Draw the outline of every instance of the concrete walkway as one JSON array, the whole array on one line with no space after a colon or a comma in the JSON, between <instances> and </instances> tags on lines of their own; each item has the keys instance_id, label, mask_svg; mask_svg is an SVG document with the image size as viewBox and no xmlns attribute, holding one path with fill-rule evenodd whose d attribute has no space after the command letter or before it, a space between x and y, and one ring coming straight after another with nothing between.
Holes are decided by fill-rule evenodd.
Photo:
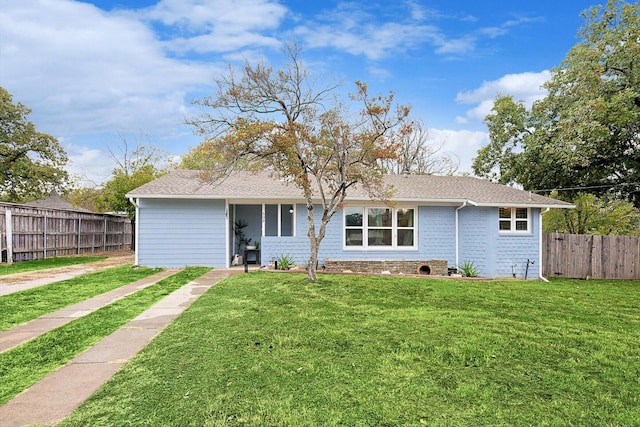
<instances>
[{"instance_id":1,"label":"concrete walkway","mask_svg":"<svg viewBox=\"0 0 640 427\"><path fill-rule=\"evenodd\" d=\"M7 427L28 425L38 423L42 425L53 425L66 417L94 392L129 360L135 355L203 293L220 280L234 274L241 273L243 270L224 270L220 269L209 272L172 293L85 352L0 407L0 426Z\"/></svg>"},{"instance_id":2,"label":"concrete walkway","mask_svg":"<svg viewBox=\"0 0 640 427\"><path fill-rule=\"evenodd\" d=\"M178 269L170 269L142 279L83 301L63 308L7 330L0 332L0 353L8 350L25 342L88 314L142 289L152 285L165 278L178 272Z\"/></svg>"}]
</instances>

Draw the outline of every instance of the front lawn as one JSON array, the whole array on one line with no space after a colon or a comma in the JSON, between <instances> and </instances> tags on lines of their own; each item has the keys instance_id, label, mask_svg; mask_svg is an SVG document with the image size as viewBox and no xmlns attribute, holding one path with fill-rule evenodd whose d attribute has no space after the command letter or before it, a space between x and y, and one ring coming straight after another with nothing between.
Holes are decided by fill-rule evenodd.
<instances>
[{"instance_id":1,"label":"front lawn","mask_svg":"<svg viewBox=\"0 0 640 427\"><path fill-rule=\"evenodd\" d=\"M0 331L5 330L53 311L84 300L144 278L163 270L158 268L140 268L132 269L130 265L116 267L37 287L6 295L0 297Z\"/></svg>"},{"instance_id":2,"label":"front lawn","mask_svg":"<svg viewBox=\"0 0 640 427\"><path fill-rule=\"evenodd\" d=\"M80 353L98 342L105 337L164 297L207 272L210 268L200 267L190 267L149 286L80 318L0 354L0 405L7 401L48 374L52 372Z\"/></svg>"},{"instance_id":3,"label":"front lawn","mask_svg":"<svg viewBox=\"0 0 640 427\"><path fill-rule=\"evenodd\" d=\"M640 386L640 283L628 281L487 282L335 275L320 275L318 284L307 283L304 275L255 272L229 278L213 287L61 425L66 426L96 426L143 425L147 426L306 425L390 426L395 425L640 425Z\"/></svg>"}]
</instances>

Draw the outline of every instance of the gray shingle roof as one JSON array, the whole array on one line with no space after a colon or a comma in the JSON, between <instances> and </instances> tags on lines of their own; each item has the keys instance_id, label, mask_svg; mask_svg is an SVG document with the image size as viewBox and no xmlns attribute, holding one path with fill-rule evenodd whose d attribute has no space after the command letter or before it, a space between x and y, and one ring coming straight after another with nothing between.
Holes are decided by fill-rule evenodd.
<instances>
[{"instance_id":1,"label":"gray shingle roof","mask_svg":"<svg viewBox=\"0 0 640 427\"><path fill-rule=\"evenodd\" d=\"M482 206L574 207L571 204L500 184L496 184L478 178L465 176L403 175L387 175L384 180L396 189L393 199L399 202L406 201L439 204L459 204L465 201ZM294 186L275 179L265 172L255 174L248 172L236 172L224 180L212 183L201 180L201 171L177 170L131 191L127 196L143 198L198 198L246 200L267 199L303 199L301 190ZM347 192L347 200L369 200L368 195L362 189L355 188Z\"/></svg>"},{"instance_id":2,"label":"gray shingle roof","mask_svg":"<svg viewBox=\"0 0 640 427\"><path fill-rule=\"evenodd\" d=\"M62 197L54 190L45 198L25 203L26 206L41 208L46 208L68 210L72 210L82 212L92 212L88 210L80 207L75 207L68 201Z\"/></svg>"}]
</instances>

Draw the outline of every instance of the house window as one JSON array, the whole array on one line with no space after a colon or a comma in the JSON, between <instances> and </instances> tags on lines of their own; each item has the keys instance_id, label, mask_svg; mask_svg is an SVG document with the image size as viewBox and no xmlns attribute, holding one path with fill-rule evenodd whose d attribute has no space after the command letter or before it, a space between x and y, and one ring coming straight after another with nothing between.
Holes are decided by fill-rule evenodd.
<instances>
[{"instance_id":1,"label":"house window","mask_svg":"<svg viewBox=\"0 0 640 427\"><path fill-rule=\"evenodd\" d=\"M499 231L502 233L524 233L529 232L529 224L530 212L528 208L499 208Z\"/></svg>"},{"instance_id":2,"label":"house window","mask_svg":"<svg viewBox=\"0 0 640 427\"><path fill-rule=\"evenodd\" d=\"M367 233L367 237L368 246L392 246L392 210L389 208L367 208L367 215L368 222Z\"/></svg>"},{"instance_id":3,"label":"house window","mask_svg":"<svg viewBox=\"0 0 640 427\"><path fill-rule=\"evenodd\" d=\"M344 212L345 248L402 248L406 249L416 247L415 208L404 208L394 209L386 207L345 207Z\"/></svg>"},{"instance_id":4,"label":"house window","mask_svg":"<svg viewBox=\"0 0 640 427\"><path fill-rule=\"evenodd\" d=\"M345 242L346 246L354 246L359 247L363 246L364 225L363 218L363 208L345 208L344 212L345 214Z\"/></svg>"},{"instance_id":5,"label":"house window","mask_svg":"<svg viewBox=\"0 0 640 427\"><path fill-rule=\"evenodd\" d=\"M294 236L294 204L264 204L264 236Z\"/></svg>"},{"instance_id":6,"label":"house window","mask_svg":"<svg viewBox=\"0 0 640 427\"><path fill-rule=\"evenodd\" d=\"M399 209L395 212L397 212L397 246L402 247L414 247L414 209Z\"/></svg>"}]
</instances>

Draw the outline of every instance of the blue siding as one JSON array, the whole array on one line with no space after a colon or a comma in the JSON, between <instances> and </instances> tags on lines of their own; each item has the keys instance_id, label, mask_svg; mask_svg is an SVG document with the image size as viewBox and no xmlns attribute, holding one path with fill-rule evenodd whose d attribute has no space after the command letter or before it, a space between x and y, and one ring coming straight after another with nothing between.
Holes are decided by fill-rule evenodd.
<instances>
[{"instance_id":1,"label":"blue siding","mask_svg":"<svg viewBox=\"0 0 640 427\"><path fill-rule=\"evenodd\" d=\"M427 207L423 206L419 208L419 217L420 251L422 260L437 259L446 259L451 267L455 264L455 207Z\"/></svg>"},{"instance_id":2,"label":"blue siding","mask_svg":"<svg viewBox=\"0 0 640 427\"><path fill-rule=\"evenodd\" d=\"M363 250L353 249L345 250L343 246L343 216L341 212L337 212L328 224L326 235L321 244L318 263L322 264L325 258L337 260L388 260L392 259L409 260L446 259L451 266L455 261L455 207L429 207L423 206L418 208L418 234L419 244L418 249L400 250ZM305 205L296 205L297 236L291 237L262 237L262 263L267 264L272 259L276 259L282 255L292 256L297 264L305 264L308 260L310 252L307 234L308 226L306 215L307 211ZM317 206L314 212L316 220L316 228L320 224L321 206Z\"/></svg>"},{"instance_id":3,"label":"blue siding","mask_svg":"<svg viewBox=\"0 0 640 427\"><path fill-rule=\"evenodd\" d=\"M539 240L539 209L531 209L531 233L507 235L498 233L498 208L468 206L459 210L459 262L472 261L478 266L481 275L487 277L511 277L513 264L518 278L523 278L527 259L536 262L529 266L528 278L537 278L539 274L538 256ZM321 265L325 258L340 260L416 260L445 259L451 267L455 264L455 215L456 207L420 206L418 210L418 228L419 248L410 250L343 250L343 217L341 212L336 213L328 225L326 236L321 245L319 259ZM297 264L305 264L308 260L310 251L307 235L306 207L297 205L297 235L293 237L262 237L262 263L266 264L282 255L292 256ZM319 222L321 209L318 205L315 212L317 225Z\"/></svg>"},{"instance_id":4,"label":"blue siding","mask_svg":"<svg viewBox=\"0 0 640 427\"><path fill-rule=\"evenodd\" d=\"M225 220L225 202L217 200L183 200L161 199L141 199L139 203L138 232L138 264L153 267L180 267L197 265L201 266L226 267Z\"/></svg>"},{"instance_id":5,"label":"blue siding","mask_svg":"<svg viewBox=\"0 0 640 427\"><path fill-rule=\"evenodd\" d=\"M138 261L141 265L169 267L180 267L188 265L203 265L217 267L226 267L233 250L225 240L225 201L199 200L172 200L144 199L140 201L138 249ZM478 266L481 275L487 277L511 277L513 265L518 278L524 277L528 258L535 263L529 265L529 278L537 278L539 274L539 209L531 209L531 232L523 234L499 234L498 229L498 209L491 207L478 207L468 206L459 210L459 262L472 261ZM341 212L336 213L328 225L326 235L321 245L319 256L320 265L326 258L338 260L416 260L445 259L451 267L456 263L455 244L455 206L418 206L418 248L406 250L373 250L343 249L343 216ZM268 265L270 260L285 255L292 256L296 264L306 264L310 253L307 233L307 211L304 204L297 204L296 209L296 235L290 237L256 236L257 230L250 230L252 239L261 241L261 260L263 265ZM244 207L237 205L238 213L259 218L260 212L256 205ZM321 209L318 205L315 211L316 225L320 223Z\"/></svg>"},{"instance_id":6,"label":"blue siding","mask_svg":"<svg viewBox=\"0 0 640 427\"><path fill-rule=\"evenodd\" d=\"M512 273L512 266L516 265L514 269L517 278L524 278L528 258L535 263L529 265L528 278L538 278L540 274L539 255L539 246L541 243L539 239L540 217L540 209L531 209L531 226L532 232L520 235L508 235L496 233L496 249L495 272L494 277L511 277Z\"/></svg>"},{"instance_id":7,"label":"blue siding","mask_svg":"<svg viewBox=\"0 0 640 427\"><path fill-rule=\"evenodd\" d=\"M495 277L495 249L496 239L498 232L498 208L468 206L459 210L459 263L461 264L467 261L471 261L478 267L480 276Z\"/></svg>"},{"instance_id":8,"label":"blue siding","mask_svg":"<svg viewBox=\"0 0 640 427\"><path fill-rule=\"evenodd\" d=\"M480 275L487 277L512 277L512 266L514 266L517 278L524 278L527 259L536 262L529 266L528 278L538 278L539 274L539 209L531 209L531 232L522 234L500 234L498 227L498 209L486 207L481 208L471 207L465 207L459 211L459 262L472 261L478 266Z\"/></svg>"}]
</instances>

